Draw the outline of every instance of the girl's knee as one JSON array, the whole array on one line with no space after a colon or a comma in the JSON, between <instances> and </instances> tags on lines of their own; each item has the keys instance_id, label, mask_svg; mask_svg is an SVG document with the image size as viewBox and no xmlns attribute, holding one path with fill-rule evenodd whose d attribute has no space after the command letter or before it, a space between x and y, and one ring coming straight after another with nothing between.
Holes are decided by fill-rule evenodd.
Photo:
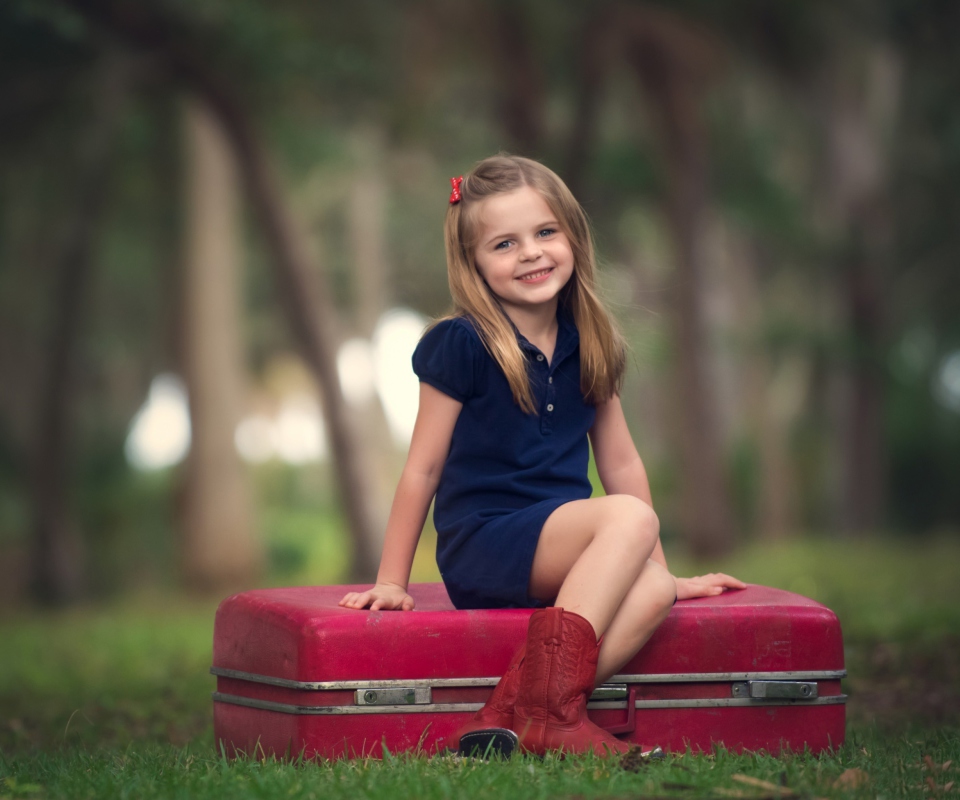
<instances>
[{"instance_id":1,"label":"girl's knee","mask_svg":"<svg viewBox=\"0 0 960 800\"><path fill-rule=\"evenodd\" d=\"M655 545L660 529L659 520L654 510L649 504L638 498L630 495L608 495L605 499L607 506L609 523L620 531L636 537L639 544Z\"/></svg>"}]
</instances>

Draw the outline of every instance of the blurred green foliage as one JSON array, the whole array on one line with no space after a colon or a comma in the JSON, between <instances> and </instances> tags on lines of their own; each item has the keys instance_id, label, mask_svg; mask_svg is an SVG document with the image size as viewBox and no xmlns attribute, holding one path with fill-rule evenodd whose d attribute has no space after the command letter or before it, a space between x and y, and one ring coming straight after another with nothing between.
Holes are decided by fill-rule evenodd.
<instances>
[{"instance_id":1,"label":"blurred green foliage","mask_svg":"<svg viewBox=\"0 0 960 800\"><path fill-rule=\"evenodd\" d=\"M863 358L878 368L883 396L883 532L908 535L960 529L960 413L938 397L939 371L946 357L960 350L960 192L960 59L957 4L907 2L782 4L685 2L648 4L703 35L723 54L704 101L710 204L730 272L708 277L724 287L749 267L758 293L753 310L735 306L712 331L711 350L726 384L743 383L742 366L765 360L773 379L801 363L795 410L780 423L790 466L795 532L837 530L837 472L846 424L837 418L842 377ZM447 178L495 150L515 148L498 81L496 22L478 4L394 4L371 0L345 4L210 0L170 0L154 5L219 74L232 80L281 169L291 200L334 287L344 335L353 335L355 298L345 196L357 171L373 170L388 191L389 300L433 316L448 306L441 228ZM177 473L135 474L123 459L123 439L153 375L178 370L182 199L181 87L146 52L126 52L134 84L116 141L108 207L84 316L71 412L75 428L70 458L71 508L86 546L91 593L109 595L149 582L168 586L176 574ZM53 317L54 256L77 181L77 143L90 115L98 65L120 42L59 0L14 0L0 4L0 554L23 554L29 549L31 473L37 399ZM578 190L598 233L605 292L632 342L632 362L623 403L648 470L668 543L675 545L680 474L671 422L675 352L662 301L675 282L673 244L665 230L663 198L670 179L651 104L628 67L611 57ZM863 80L887 56L896 76L897 109L890 129L879 132L887 178L882 194L884 246L878 271L883 302L880 342L867 348L853 337L840 307L843 262L859 245L832 228L823 188L830 180L823 129L828 90L852 69ZM344 573L346 550L327 468L269 465L251 470L274 582L337 581ZM593 13L616 5L527 0L515 5L517 32L539 74L543 129L537 155L564 173L585 70L579 45ZM273 357L292 350L259 233L249 224L244 231L245 350L254 384ZM743 542L769 536L759 512L766 476L751 410L736 405L727 424L726 461ZM431 575L429 528L415 570Z\"/></svg>"},{"instance_id":2,"label":"blurred green foliage","mask_svg":"<svg viewBox=\"0 0 960 800\"><path fill-rule=\"evenodd\" d=\"M956 566L960 561L960 543L952 536L929 536L906 540L891 538L872 539L868 544L861 541L836 541L813 535L800 540L769 543L746 548L742 553L709 565L708 570L730 572L745 581L775 586L813 598L834 610L842 622L845 639L849 642L876 640L923 643L928 646L946 637L960 635L960 584L956 579ZM702 571L706 567L690 562L679 553L671 558L671 567L678 575Z\"/></svg>"}]
</instances>

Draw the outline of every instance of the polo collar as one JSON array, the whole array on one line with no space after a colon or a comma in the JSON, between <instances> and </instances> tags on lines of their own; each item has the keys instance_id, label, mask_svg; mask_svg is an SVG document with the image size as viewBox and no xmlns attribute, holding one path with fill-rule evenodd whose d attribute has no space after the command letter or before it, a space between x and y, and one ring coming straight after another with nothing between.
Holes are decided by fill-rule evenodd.
<instances>
[{"instance_id":1,"label":"polo collar","mask_svg":"<svg viewBox=\"0 0 960 800\"><path fill-rule=\"evenodd\" d=\"M569 311L558 307L557 316L558 326L557 339L551 364L556 365L573 353L579 344L579 333L573 321L572 316ZM541 354L541 351L524 337L509 318L507 317L514 331L521 349L530 354Z\"/></svg>"}]
</instances>

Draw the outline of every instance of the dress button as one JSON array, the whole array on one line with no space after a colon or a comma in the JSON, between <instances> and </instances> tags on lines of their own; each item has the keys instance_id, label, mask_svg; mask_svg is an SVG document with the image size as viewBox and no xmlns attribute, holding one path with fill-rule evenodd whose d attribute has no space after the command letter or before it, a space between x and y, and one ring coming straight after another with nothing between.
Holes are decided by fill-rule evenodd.
<instances>
[{"instance_id":1,"label":"dress button","mask_svg":"<svg viewBox=\"0 0 960 800\"><path fill-rule=\"evenodd\" d=\"M538 354L537 356L537 360L540 361L544 361L544 357L545 358L543 354Z\"/></svg>"},{"instance_id":2,"label":"dress button","mask_svg":"<svg viewBox=\"0 0 960 800\"><path fill-rule=\"evenodd\" d=\"M553 378L552 376L548 378L548 383L552 384L553 382Z\"/></svg>"},{"instance_id":3,"label":"dress button","mask_svg":"<svg viewBox=\"0 0 960 800\"><path fill-rule=\"evenodd\" d=\"M546 407L546 408L548 412L552 412L554 409L554 405L552 404L548 404Z\"/></svg>"}]
</instances>

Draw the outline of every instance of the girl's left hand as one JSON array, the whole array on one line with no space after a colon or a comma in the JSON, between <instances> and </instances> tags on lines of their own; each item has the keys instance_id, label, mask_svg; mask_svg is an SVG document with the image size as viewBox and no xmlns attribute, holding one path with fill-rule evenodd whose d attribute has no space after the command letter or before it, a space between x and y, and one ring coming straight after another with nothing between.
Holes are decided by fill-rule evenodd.
<instances>
[{"instance_id":1,"label":"girl's left hand","mask_svg":"<svg viewBox=\"0 0 960 800\"><path fill-rule=\"evenodd\" d=\"M731 576L721 573L711 573L706 575L689 578L676 578L677 594L677 599L680 600L721 594L726 589L746 589L746 584Z\"/></svg>"}]
</instances>

